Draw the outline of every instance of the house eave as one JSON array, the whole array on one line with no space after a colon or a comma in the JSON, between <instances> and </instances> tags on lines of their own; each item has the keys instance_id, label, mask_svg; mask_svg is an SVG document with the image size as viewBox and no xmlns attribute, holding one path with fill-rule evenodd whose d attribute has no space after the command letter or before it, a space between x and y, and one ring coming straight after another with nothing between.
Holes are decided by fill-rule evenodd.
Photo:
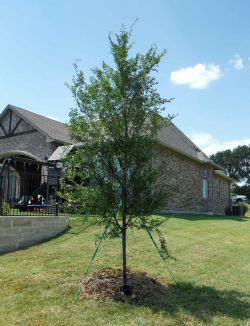
<instances>
[{"instance_id":1,"label":"house eave","mask_svg":"<svg viewBox=\"0 0 250 326\"><path fill-rule=\"evenodd\" d=\"M227 176L220 173L220 171L216 170L213 172L218 176L223 178L226 179L231 182L235 182L235 180Z\"/></svg>"}]
</instances>

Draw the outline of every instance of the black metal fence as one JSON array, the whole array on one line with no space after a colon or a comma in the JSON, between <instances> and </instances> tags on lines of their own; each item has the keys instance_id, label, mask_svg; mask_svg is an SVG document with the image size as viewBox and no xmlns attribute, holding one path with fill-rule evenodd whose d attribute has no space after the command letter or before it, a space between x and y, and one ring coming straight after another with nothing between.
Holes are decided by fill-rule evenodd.
<instances>
[{"instance_id":1,"label":"black metal fence","mask_svg":"<svg viewBox=\"0 0 250 326\"><path fill-rule=\"evenodd\" d=\"M11 157L3 160L0 164L0 215L56 215L54 216L67 214L70 212L65 212L64 206L58 195L58 191L60 187L60 174L55 165L43 162L37 162L29 159L17 157Z\"/></svg>"}]
</instances>

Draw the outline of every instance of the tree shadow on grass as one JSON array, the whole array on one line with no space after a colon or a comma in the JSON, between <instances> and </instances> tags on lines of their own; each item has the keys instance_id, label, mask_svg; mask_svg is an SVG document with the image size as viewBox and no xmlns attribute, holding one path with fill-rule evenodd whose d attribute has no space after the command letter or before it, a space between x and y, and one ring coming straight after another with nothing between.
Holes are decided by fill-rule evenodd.
<instances>
[{"instance_id":1,"label":"tree shadow on grass","mask_svg":"<svg viewBox=\"0 0 250 326\"><path fill-rule=\"evenodd\" d=\"M158 213L160 214L155 214L156 216L163 217L167 219L172 218L176 218L183 219L191 221L200 221L204 220L221 221L225 221L229 220L230 221L245 222L250 220L249 218L242 216L222 215L205 215L185 214L179 214L171 213L173 214L167 213Z\"/></svg>"},{"instance_id":2,"label":"tree shadow on grass","mask_svg":"<svg viewBox=\"0 0 250 326\"><path fill-rule=\"evenodd\" d=\"M78 219L78 223L74 223L73 225L69 224L69 226L67 230L66 229L64 233L62 233L66 236L53 243L56 244L67 241L71 239L76 236L78 236L86 232L89 228L98 226L103 225L99 222L94 220L90 220ZM56 237L52 238L55 239Z\"/></svg>"},{"instance_id":3,"label":"tree shadow on grass","mask_svg":"<svg viewBox=\"0 0 250 326\"><path fill-rule=\"evenodd\" d=\"M118 302L125 302L131 305L148 307L154 312L175 316L179 311L184 312L204 322L209 323L216 316L226 316L234 319L243 320L250 318L250 303L249 298L244 294L237 291L229 290L218 290L212 287L206 286L199 286L189 283L183 282L173 285L168 286L149 276L145 273L139 272L128 272L128 284L132 290L132 295L126 296L119 291L122 282L122 271L109 269L103 271L103 274L93 273L82 282L81 297L92 299L106 300L108 298Z\"/></svg>"},{"instance_id":4,"label":"tree shadow on grass","mask_svg":"<svg viewBox=\"0 0 250 326\"><path fill-rule=\"evenodd\" d=\"M229 290L217 290L211 287L205 286L194 286L194 284L182 282L172 287L169 294L162 295L158 300L152 302L151 309L156 312L162 311L174 314L180 310L192 315L196 318L208 322L214 317L217 316L225 315L234 319L246 320L246 319L250 318L250 303L243 294L237 291Z\"/></svg>"}]
</instances>

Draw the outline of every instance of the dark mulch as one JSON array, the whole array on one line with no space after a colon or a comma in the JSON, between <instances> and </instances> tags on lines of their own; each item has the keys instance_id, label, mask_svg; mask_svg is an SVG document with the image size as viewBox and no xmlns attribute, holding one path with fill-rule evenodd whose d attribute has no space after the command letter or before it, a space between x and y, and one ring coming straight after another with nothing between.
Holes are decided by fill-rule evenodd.
<instances>
[{"instance_id":1,"label":"dark mulch","mask_svg":"<svg viewBox=\"0 0 250 326\"><path fill-rule=\"evenodd\" d=\"M82 281L80 297L90 299L105 300L110 299L108 300L140 304L151 304L158 303L166 298L172 291L171 287L168 286L161 283L152 277L143 272L128 272L127 276L128 280L127 284L128 284L132 292L131 295L125 295L121 289L122 283L122 269L113 269L109 268L107 269L103 269L93 273Z\"/></svg>"}]
</instances>

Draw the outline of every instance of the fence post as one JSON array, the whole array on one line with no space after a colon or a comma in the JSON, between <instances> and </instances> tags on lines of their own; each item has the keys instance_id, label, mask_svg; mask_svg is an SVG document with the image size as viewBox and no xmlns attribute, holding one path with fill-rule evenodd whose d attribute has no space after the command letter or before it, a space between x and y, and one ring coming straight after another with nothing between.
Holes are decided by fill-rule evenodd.
<instances>
[{"instance_id":1,"label":"fence post","mask_svg":"<svg viewBox=\"0 0 250 326\"><path fill-rule=\"evenodd\" d=\"M1 187L0 190L0 215L3 216L4 215L3 212L4 214L3 209L3 191Z\"/></svg>"},{"instance_id":2,"label":"fence post","mask_svg":"<svg viewBox=\"0 0 250 326\"><path fill-rule=\"evenodd\" d=\"M56 201L56 210L55 211L57 217L59 212L58 204Z\"/></svg>"}]
</instances>

